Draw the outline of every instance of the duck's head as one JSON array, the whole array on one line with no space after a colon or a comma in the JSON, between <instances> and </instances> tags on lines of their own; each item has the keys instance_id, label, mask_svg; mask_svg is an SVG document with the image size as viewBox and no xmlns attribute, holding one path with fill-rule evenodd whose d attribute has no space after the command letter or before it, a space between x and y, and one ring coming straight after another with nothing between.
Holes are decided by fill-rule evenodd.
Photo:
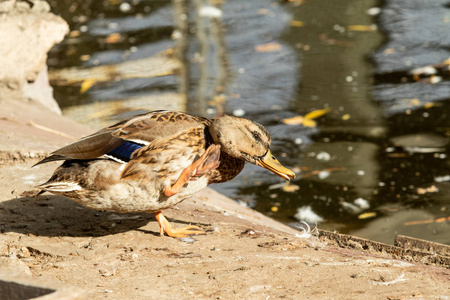
<instances>
[{"instance_id":1,"label":"duck's head","mask_svg":"<svg viewBox=\"0 0 450 300\"><path fill-rule=\"evenodd\" d=\"M225 116L214 119L210 127L210 131L215 143L220 144L222 150L233 157L242 159L248 162L262 167L287 180L295 178L295 173L281 165L281 163L272 155L270 150L271 138L269 133L263 126L248 119L225 115Z\"/></svg>"}]
</instances>

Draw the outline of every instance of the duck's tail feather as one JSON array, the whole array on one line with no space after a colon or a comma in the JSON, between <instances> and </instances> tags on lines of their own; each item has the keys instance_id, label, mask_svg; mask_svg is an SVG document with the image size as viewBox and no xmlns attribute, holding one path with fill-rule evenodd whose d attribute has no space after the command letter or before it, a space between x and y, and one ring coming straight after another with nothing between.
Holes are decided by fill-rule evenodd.
<instances>
[{"instance_id":1,"label":"duck's tail feather","mask_svg":"<svg viewBox=\"0 0 450 300\"><path fill-rule=\"evenodd\" d=\"M78 183L74 182L62 181L64 182L52 182L50 181L45 183L38 186L40 188L44 190L45 191L56 193L62 193L76 191L81 190L82 188Z\"/></svg>"}]
</instances>

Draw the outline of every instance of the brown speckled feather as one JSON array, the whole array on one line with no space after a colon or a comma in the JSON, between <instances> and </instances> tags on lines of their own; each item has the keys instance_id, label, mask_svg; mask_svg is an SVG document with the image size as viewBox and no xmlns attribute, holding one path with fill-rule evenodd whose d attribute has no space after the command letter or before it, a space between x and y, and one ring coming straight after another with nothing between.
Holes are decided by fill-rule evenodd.
<instances>
[{"instance_id":1,"label":"brown speckled feather","mask_svg":"<svg viewBox=\"0 0 450 300\"><path fill-rule=\"evenodd\" d=\"M200 126L204 128L210 124L210 120L209 119L178 112L165 112L158 111L138 116L124 123L121 123L108 127L112 132L112 136L126 140L135 141L151 142L156 140L165 139L172 137L183 131Z\"/></svg>"},{"instance_id":2,"label":"brown speckled feather","mask_svg":"<svg viewBox=\"0 0 450 300\"><path fill-rule=\"evenodd\" d=\"M123 121L94 133L74 143L53 152L52 155L37 163L37 165L57 160L66 160L70 159L83 160L94 159L100 157L118 147L125 141L131 141L146 145L157 140L165 140L174 136L183 131L200 126L204 128L212 122L208 119L179 112L163 111L155 111L149 113L138 115L128 120Z\"/></svg>"},{"instance_id":3,"label":"brown speckled feather","mask_svg":"<svg viewBox=\"0 0 450 300\"><path fill-rule=\"evenodd\" d=\"M193 163L198 157L204 153L206 143L204 135L205 127L199 126L185 130L165 139L161 138L154 141L148 145L138 150L133 153L129 163L125 167L121 174L121 178L129 180L141 181L155 177L162 181L170 180L171 185L177 178L176 174Z\"/></svg>"}]
</instances>

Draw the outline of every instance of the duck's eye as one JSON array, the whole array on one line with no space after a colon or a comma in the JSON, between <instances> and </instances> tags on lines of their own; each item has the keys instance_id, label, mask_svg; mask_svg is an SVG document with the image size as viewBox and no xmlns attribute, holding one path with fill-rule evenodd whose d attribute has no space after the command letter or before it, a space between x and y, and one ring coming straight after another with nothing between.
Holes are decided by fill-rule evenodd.
<instances>
[{"instance_id":1,"label":"duck's eye","mask_svg":"<svg viewBox=\"0 0 450 300\"><path fill-rule=\"evenodd\" d=\"M252 134L254 139L258 141L261 141L261 137L260 133L256 132L258 131L253 131Z\"/></svg>"}]
</instances>

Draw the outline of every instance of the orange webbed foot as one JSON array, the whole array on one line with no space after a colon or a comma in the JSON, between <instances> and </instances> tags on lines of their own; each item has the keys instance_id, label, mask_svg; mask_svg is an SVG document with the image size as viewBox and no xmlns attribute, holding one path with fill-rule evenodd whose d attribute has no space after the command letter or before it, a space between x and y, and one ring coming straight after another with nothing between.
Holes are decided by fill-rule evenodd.
<instances>
[{"instance_id":1,"label":"orange webbed foot","mask_svg":"<svg viewBox=\"0 0 450 300\"><path fill-rule=\"evenodd\" d=\"M197 234L205 234L205 232L201 230L198 226L188 226L183 228L175 229L164 216L161 212L154 213L154 214L160 226L160 235L164 236L164 233L171 237L179 237L181 238L186 237L190 235Z\"/></svg>"}]
</instances>

